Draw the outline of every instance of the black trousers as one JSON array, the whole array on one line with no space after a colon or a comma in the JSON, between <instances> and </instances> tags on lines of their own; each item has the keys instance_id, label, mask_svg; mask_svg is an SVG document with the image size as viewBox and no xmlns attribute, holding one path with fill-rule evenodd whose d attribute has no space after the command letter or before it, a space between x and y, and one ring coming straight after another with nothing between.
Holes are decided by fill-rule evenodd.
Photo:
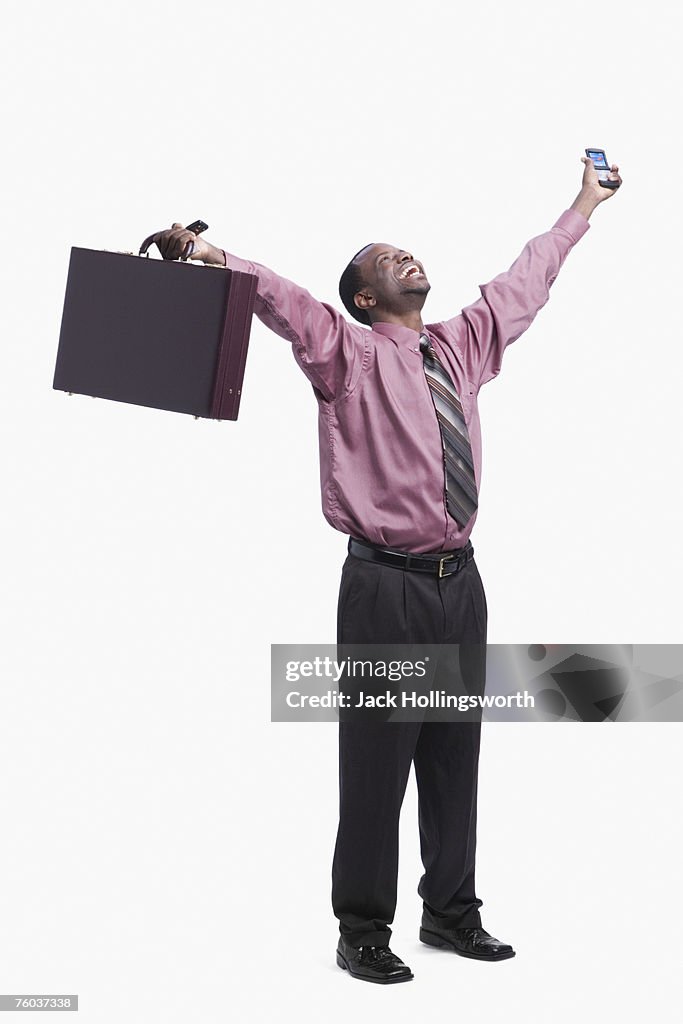
<instances>
[{"instance_id":1,"label":"black trousers","mask_svg":"<svg viewBox=\"0 0 683 1024\"><path fill-rule=\"evenodd\" d=\"M364 721L339 721L340 816L332 872L332 904L342 934L351 945L388 945L396 906L397 893L399 816L410 770L414 762L418 792L421 853L424 871L417 890L423 901L425 919L446 927L481 927L475 879L477 775L480 744L480 721L404 722ZM349 554L343 566L339 593L337 639L338 644L414 643L479 645L486 652L487 608L484 589L474 558L456 574L442 578L368 562Z\"/></svg>"}]
</instances>

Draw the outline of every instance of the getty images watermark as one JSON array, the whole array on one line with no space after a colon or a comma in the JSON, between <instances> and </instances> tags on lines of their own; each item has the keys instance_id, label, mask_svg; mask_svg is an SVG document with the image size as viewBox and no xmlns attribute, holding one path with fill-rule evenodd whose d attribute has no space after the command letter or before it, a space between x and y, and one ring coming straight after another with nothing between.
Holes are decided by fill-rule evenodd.
<instances>
[{"instance_id":1,"label":"getty images watermark","mask_svg":"<svg viewBox=\"0 0 683 1024\"><path fill-rule=\"evenodd\" d=\"M534 707L534 697L526 691L510 695L452 693L443 689L423 691L415 689L397 688L389 684L382 690L382 682L392 684L425 679L428 675L430 655L426 655L424 659L387 660L380 658L346 658L342 660L328 656L316 656L311 660L291 660L286 663L285 678L288 683L299 683L303 680L325 680L328 688L313 693L300 689L289 690L285 695L286 706L293 709L311 708L320 709L406 709L421 710L435 708L453 708L460 712L481 708ZM338 689L336 685L343 680L352 684L345 690ZM357 686L359 680L363 680L365 688Z\"/></svg>"},{"instance_id":2,"label":"getty images watermark","mask_svg":"<svg viewBox=\"0 0 683 1024\"><path fill-rule=\"evenodd\" d=\"M465 643L449 645L401 644L271 645L271 719L275 721L482 721L525 722L548 721L683 721L683 645L490 645Z\"/></svg>"}]
</instances>

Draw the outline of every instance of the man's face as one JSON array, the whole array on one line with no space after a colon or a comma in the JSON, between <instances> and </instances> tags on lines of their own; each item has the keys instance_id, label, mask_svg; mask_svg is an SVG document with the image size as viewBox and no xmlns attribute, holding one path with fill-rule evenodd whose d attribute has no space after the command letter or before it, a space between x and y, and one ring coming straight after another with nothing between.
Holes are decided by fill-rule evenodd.
<instances>
[{"instance_id":1,"label":"man's face","mask_svg":"<svg viewBox=\"0 0 683 1024\"><path fill-rule=\"evenodd\" d=\"M421 309L431 287L420 261L414 259L410 252L382 243L375 243L363 250L356 258L355 262L359 267L364 286L355 301L367 310L374 319L383 311L400 313L410 309Z\"/></svg>"}]
</instances>

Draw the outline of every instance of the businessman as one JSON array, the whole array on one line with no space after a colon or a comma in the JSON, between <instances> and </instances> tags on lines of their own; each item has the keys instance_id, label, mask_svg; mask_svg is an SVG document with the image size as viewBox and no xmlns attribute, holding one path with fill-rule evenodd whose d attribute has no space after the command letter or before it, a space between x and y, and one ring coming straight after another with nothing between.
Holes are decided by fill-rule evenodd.
<instances>
[{"instance_id":1,"label":"businessman","mask_svg":"<svg viewBox=\"0 0 683 1024\"><path fill-rule=\"evenodd\" d=\"M609 173L616 189L601 187L592 161L584 157L581 191L549 230L531 239L508 270L479 288L482 296L451 319L425 326L421 314L430 286L423 264L410 252L387 243L369 243L354 256L341 275L338 294L353 323L334 308L261 264L242 259L201 239L178 223L145 239L141 252L155 242L164 258L200 260L258 276L256 313L263 323L292 345L293 355L312 386L318 404L322 506L327 521L350 538L341 576L337 628L337 643L486 644L487 605L470 538L477 516L481 473L481 436L477 401L480 388L499 374L505 348L519 338L548 300L549 291L571 249L589 229L589 216L622 185L616 164ZM357 979L383 984L412 980L412 971L389 947L397 890L399 816L410 768L414 764L418 790L420 839L424 873L417 888L424 904L419 938L428 945L480 960L499 961L515 956L514 949L484 930L474 883L480 722L386 722L370 720L339 722L340 815L332 872L332 905L339 922L338 965Z\"/></svg>"}]
</instances>

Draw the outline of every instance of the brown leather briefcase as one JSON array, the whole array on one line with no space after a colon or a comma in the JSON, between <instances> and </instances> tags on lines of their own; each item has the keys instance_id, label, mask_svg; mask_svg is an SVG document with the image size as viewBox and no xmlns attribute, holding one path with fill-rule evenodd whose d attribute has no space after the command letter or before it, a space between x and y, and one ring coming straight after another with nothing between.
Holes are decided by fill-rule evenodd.
<instances>
[{"instance_id":1,"label":"brown leather briefcase","mask_svg":"<svg viewBox=\"0 0 683 1024\"><path fill-rule=\"evenodd\" d=\"M255 275L180 261L159 260L133 254L72 247L53 385L54 389L207 418L236 420L238 416L257 282Z\"/></svg>"}]
</instances>

